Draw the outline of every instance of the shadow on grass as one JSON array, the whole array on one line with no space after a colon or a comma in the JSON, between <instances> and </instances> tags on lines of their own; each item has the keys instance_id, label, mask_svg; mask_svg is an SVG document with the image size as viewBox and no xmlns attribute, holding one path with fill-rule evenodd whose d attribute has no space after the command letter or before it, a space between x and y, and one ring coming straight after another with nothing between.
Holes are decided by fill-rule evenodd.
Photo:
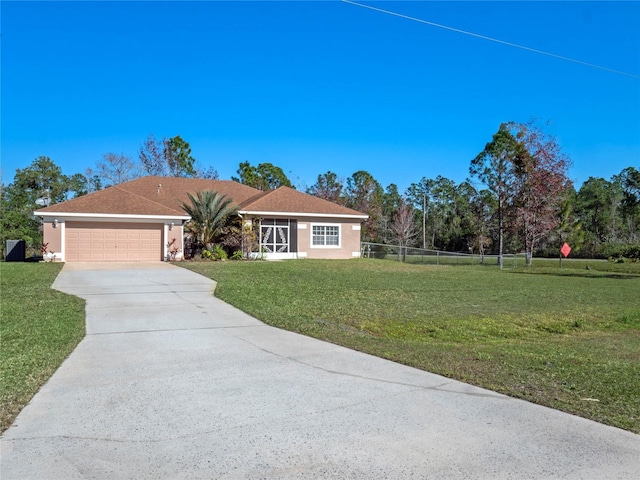
<instances>
[{"instance_id":1,"label":"shadow on grass","mask_svg":"<svg viewBox=\"0 0 640 480\"><path fill-rule=\"evenodd\" d=\"M640 279L640 275L634 274L615 273L598 271L596 270L556 270L538 269L524 270L516 269L518 270L513 270L509 273L532 275L548 275L564 277L577 277L597 279L605 278L627 280Z\"/></svg>"}]
</instances>

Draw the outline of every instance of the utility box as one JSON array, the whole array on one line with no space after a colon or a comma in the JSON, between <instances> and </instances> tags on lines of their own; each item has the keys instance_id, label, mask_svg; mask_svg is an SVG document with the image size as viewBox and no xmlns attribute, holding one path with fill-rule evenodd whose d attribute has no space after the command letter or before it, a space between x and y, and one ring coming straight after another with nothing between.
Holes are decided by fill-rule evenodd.
<instances>
[{"instance_id":1,"label":"utility box","mask_svg":"<svg viewBox=\"0 0 640 480\"><path fill-rule=\"evenodd\" d=\"M23 240L6 240L6 255L5 260L8 262L21 262L25 261L26 242Z\"/></svg>"}]
</instances>

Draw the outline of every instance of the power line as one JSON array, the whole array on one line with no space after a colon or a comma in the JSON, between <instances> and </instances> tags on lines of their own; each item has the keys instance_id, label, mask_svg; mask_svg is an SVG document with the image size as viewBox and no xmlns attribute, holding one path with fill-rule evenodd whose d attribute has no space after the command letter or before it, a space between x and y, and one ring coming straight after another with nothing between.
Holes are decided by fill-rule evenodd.
<instances>
[{"instance_id":1,"label":"power line","mask_svg":"<svg viewBox=\"0 0 640 480\"><path fill-rule=\"evenodd\" d=\"M548 52L517 44L490 37L459 29L440 24L398 13L359 3L349 0L341 0L342 2L394 16L424 24L463 34L490 41L504 45L559 59L579 64L585 66L598 69L625 76L640 79L640 75L625 72L594 64Z\"/></svg>"}]
</instances>

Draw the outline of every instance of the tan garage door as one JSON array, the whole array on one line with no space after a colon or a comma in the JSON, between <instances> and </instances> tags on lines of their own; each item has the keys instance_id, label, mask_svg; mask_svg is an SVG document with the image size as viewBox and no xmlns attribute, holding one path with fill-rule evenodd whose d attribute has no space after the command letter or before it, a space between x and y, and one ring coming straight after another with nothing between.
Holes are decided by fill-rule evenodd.
<instances>
[{"instance_id":1,"label":"tan garage door","mask_svg":"<svg viewBox=\"0 0 640 480\"><path fill-rule=\"evenodd\" d=\"M162 261L162 225L157 224L119 223L105 223L71 222L67 221L65 228L65 253L66 261L72 262L111 261Z\"/></svg>"}]
</instances>

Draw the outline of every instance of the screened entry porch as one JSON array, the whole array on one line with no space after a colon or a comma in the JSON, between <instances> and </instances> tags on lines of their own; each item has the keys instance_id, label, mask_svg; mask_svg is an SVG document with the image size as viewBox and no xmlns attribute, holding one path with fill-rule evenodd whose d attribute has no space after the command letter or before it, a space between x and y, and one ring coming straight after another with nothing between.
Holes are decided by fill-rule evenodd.
<instances>
[{"instance_id":1,"label":"screened entry porch","mask_svg":"<svg viewBox=\"0 0 640 480\"><path fill-rule=\"evenodd\" d=\"M278 219L272 218L270 219L264 219L260 220L260 251L269 259L289 259L298 258L297 251L297 221L292 219Z\"/></svg>"}]
</instances>

